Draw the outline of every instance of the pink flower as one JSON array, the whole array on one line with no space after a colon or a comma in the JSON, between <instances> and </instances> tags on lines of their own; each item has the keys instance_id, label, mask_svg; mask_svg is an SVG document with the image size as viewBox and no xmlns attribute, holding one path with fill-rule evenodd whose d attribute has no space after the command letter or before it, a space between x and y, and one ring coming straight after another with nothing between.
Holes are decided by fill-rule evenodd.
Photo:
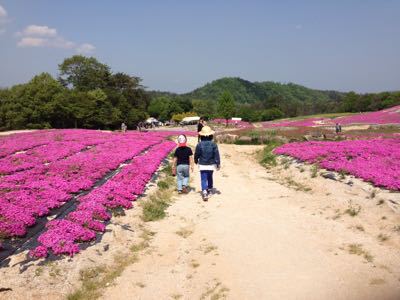
<instances>
[{"instance_id":1,"label":"pink flower","mask_svg":"<svg viewBox=\"0 0 400 300\"><path fill-rule=\"evenodd\" d=\"M35 224L37 218L48 215L55 208L60 208L72 199L75 193L93 188L94 184L119 167L117 174L107 179L85 196L78 198L79 203L75 211L70 213L63 219L48 222L46 231L38 237L39 246L29 253L34 257L46 257L47 253L73 255L79 252L79 243L92 241L105 230L106 222L111 217L110 210L116 208L131 208L138 195L142 194L148 182L163 160L175 146L174 142L164 140L169 136L178 132L161 132L147 133L129 132L125 134L100 132L87 130L48 130L29 134L17 135L0 140L0 144L5 147L0 154L0 168L5 176L0 177L0 235L8 237L23 236L30 227ZM19 141L17 137L24 137L24 141ZM23 149L23 153L14 153Z\"/></svg>"},{"instance_id":2,"label":"pink flower","mask_svg":"<svg viewBox=\"0 0 400 300\"><path fill-rule=\"evenodd\" d=\"M275 149L276 154L288 155L310 163L316 163L323 168L340 172L346 172L370 182L377 186L384 187L393 190L400 190L400 139L373 139L369 140L349 140L337 142L329 142L321 141L286 144Z\"/></svg>"}]
</instances>

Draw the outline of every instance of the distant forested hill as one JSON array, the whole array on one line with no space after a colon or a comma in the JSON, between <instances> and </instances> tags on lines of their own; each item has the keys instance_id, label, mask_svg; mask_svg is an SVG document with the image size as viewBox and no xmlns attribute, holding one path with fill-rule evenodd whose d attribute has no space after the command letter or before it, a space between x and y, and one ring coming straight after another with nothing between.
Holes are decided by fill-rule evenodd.
<instances>
[{"instance_id":1,"label":"distant forested hill","mask_svg":"<svg viewBox=\"0 0 400 300\"><path fill-rule=\"evenodd\" d=\"M211 82L190 92L182 94L169 93L158 91L149 91L151 101L148 112L153 115L165 118L172 116L176 112L180 113L191 110L200 115L212 117L218 116L216 107L219 98L225 92L229 92L236 102L236 115L250 121L262 121L285 117L290 117L323 113L346 112L374 111L400 104L400 92L390 92L359 94L352 92L347 93L330 90L326 91L322 90L311 89L304 86L292 83L285 84L271 81L259 82L253 82L235 77L225 77Z\"/></svg>"},{"instance_id":2,"label":"distant forested hill","mask_svg":"<svg viewBox=\"0 0 400 300\"><path fill-rule=\"evenodd\" d=\"M303 86L291 83L285 84L274 82L252 82L236 77L226 77L211 82L188 93L177 95L164 93L157 91L150 92L152 97L165 97L181 98L196 104L200 101L206 102L208 107L212 108L223 92L229 92L238 104L238 109L242 108L248 112L251 109L257 110L272 109L278 109L286 116L293 116L326 112L330 112L339 110L339 103L344 96L344 93L333 91L323 91L311 89ZM260 118L248 118L253 120ZM209 111L206 115L213 112Z\"/></svg>"},{"instance_id":3,"label":"distant forested hill","mask_svg":"<svg viewBox=\"0 0 400 300\"><path fill-rule=\"evenodd\" d=\"M262 82L251 82L240 78L226 77L211 82L189 93L185 94L185 96L196 99L218 99L223 92L227 91L231 93L237 102L242 103L252 103L260 101L265 101L269 98L274 97L281 97L287 100L293 101L324 100L336 100L344 95L343 93L337 92L322 91L310 89L303 86L291 83L285 84L270 81Z\"/></svg>"}]
</instances>

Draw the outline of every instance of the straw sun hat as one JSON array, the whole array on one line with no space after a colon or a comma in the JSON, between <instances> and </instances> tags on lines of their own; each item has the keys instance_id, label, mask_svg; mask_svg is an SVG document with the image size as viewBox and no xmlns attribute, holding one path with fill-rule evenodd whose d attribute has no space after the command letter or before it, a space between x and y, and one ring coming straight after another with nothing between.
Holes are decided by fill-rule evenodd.
<instances>
[{"instance_id":1,"label":"straw sun hat","mask_svg":"<svg viewBox=\"0 0 400 300\"><path fill-rule=\"evenodd\" d=\"M204 126L199 133L200 136L209 136L214 134L216 132L214 131L208 126Z\"/></svg>"}]
</instances>

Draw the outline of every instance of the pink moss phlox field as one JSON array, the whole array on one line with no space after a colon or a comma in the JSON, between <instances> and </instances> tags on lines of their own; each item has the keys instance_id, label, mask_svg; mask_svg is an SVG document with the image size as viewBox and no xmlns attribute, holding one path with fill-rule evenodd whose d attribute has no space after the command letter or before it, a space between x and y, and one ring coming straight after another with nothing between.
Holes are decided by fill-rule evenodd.
<instances>
[{"instance_id":1,"label":"pink moss phlox field","mask_svg":"<svg viewBox=\"0 0 400 300\"><path fill-rule=\"evenodd\" d=\"M132 208L132 201L136 200L137 196L143 193L146 185L165 157L176 145L174 142L166 141L152 147L145 154L135 157L130 164L122 167L120 172L105 183L88 194L78 199L79 203L76 210L67 215L68 224L74 223L75 230L65 235L64 223L60 223L62 229L55 225L51 226L48 230L39 237L40 245L31 251L30 255L37 258L44 257L51 251L54 255L65 254L71 256L79 252L79 247L78 243L82 241L89 241L95 239L97 233L105 231L105 221L109 220L111 216L108 210L120 207L127 209ZM82 232L87 233L88 229L93 234L86 240L81 239Z\"/></svg>"},{"instance_id":2,"label":"pink moss phlox field","mask_svg":"<svg viewBox=\"0 0 400 300\"><path fill-rule=\"evenodd\" d=\"M321 167L330 170L349 173L364 180L372 183L377 186L393 190L400 190L400 139L371 139L369 140L349 140L336 142L320 141L316 141L286 144L275 149L273 153L278 154L291 156L310 163L316 163Z\"/></svg>"},{"instance_id":3,"label":"pink moss phlox field","mask_svg":"<svg viewBox=\"0 0 400 300\"><path fill-rule=\"evenodd\" d=\"M17 152L24 151L38 147L43 145L47 145L57 141L62 142L72 142L76 140L84 141L88 139L94 141L98 140L99 141L104 140L108 137L101 132L97 132L89 130L80 130L70 129L68 130L44 130L31 132L27 133L23 133L13 134L9 136L3 137L0 140L0 158L13 154Z\"/></svg>"},{"instance_id":4,"label":"pink moss phlox field","mask_svg":"<svg viewBox=\"0 0 400 300\"><path fill-rule=\"evenodd\" d=\"M340 117L336 118L331 121L338 122L345 125L354 124L400 124L400 106L396 106L384 110L373 112L367 112L348 116Z\"/></svg>"},{"instance_id":5,"label":"pink moss phlox field","mask_svg":"<svg viewBox=\"0 0 400 300\"><path fill-rule=\"evenodd\" d=\"M94 239L96 236L95 232L74 222L67 220L53 220L46 225L47 231L40 235L38 241L41 245L31 251L31 255L38 258L47 256L47 249L51 249L55 255L66 254L72 256L78 252L79 252L79 245L75 242L87 242Z\"/></svg>"},{"instance_id":6,"label":"pink moss phlox field","mask_svg":"<svg viewBox=\"0 0 400 300\"><path fill-rule=\"evenodd\" d=\"M254 126L250 123L245 121L239 121L228 119L229 120L221 119L214 119L210 122L222 125L226 125L228 122L228 125L232 125L238 128L251 128Z\"/></svg>"},{"instance_id":7,"label":"pink moss phlox field","mask_svg":"<svg viewBox=\"0 0 400 300\"><path fill-rule=\"evenodd\" d=\"M275 122L273 121L267 122L263 122L262 124L264 128L285 127L308 127L320 125L332 125L330 119L318 118L307 118L309 119L299 120L291 120Z\"/></svg>"},{"instance_id":8,"label":"pink moss phlox field","mask_svg":"<svg viewBox=\"0 0 400 300\"><path fill-rule=\"evenodd\" d=\"M19 153L0 159L0 174L11 174L17 171L25 170L27 169L36 167L38 165L50 163L66 157L86 149L87 147L96 145L95 143L89 142L86 140L76 144L73 144L65 142L56 142L52 144L43 145L27 151L22 153Z\"/></svg>"},{"instance_id":9,"label":"pink moss phlox field","mask_svg":"<svg viewBox=\"0 0 400 300\"><path fill-rule=\"evenodd\" d=\"M374 124L378 125L393 124L400 124L400 106L396 106L390 108L379 111L373 112L368 112L356 114L348 116L339 117L331 119L329 118L311 118L299 120L289 120L275 121L263 122L262 125L264 128L285 127L301 127L324 126L333 126L337 123L340 123L341 125L362 124Z\"/></svg>"},{"instance_id":10,"label":"pink moss phlox field","mask_svg":"<svg viewBox=\"0 0 400 300\"><path fill-rule=\"evenodd\" d=\"M130 132L125 134L86 130L49 130L14 135L1 139L0 143L4 146L5 150L1 152L4 156L1 160L4 167L17 156L16 151L26 151L22 161L26 166L21 169L9 169L5 172L10 174L0 176L0 237L6 238L25 235L28 227L34 225L37 218L47 216L52 209L61 207L80 191L92 188L96 181L100 180L109 172L117 168L122 163L135 157L148 148L160 143L172 134L167 132L151 132L146 133ZM126 201L122 191L115 194L113 201L110 201L110 205L130 207L131 203ZM83 214L75 214L70 217L78 222L83 221ZM90 226L98 230L103 227L97 223L93 221Z\"/></svg>"}]
</instances>

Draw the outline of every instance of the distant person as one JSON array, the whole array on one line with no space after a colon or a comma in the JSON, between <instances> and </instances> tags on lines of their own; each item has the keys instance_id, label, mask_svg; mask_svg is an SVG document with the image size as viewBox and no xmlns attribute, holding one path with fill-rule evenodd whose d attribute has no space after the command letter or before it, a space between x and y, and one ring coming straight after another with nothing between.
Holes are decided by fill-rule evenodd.
<instances>
[{"instance_id":1,"label":"distant person","mask_svg":"<svg viewBox=\"0 0 400 300\"><path fill-rule=\"evenodd\" d=\"M191 148L187 146L187 137L184 135L178 135L178 146L174 153L173 166L173 175L177 177L177 188L179 194L183 193L187 194L190 190L189 185L189 178L190 176L189 167L193 173L194 164L193 163L193 153Z\"/></svg>"},{"instance_id":2,"label":"distant person","mask_svg":"<svg viewBox=\"0 0 400 300\"><path fill-rule=\"evenodd\" d=\"M197 144L194 157L194 161L199 167L201 178L202 197L204 201L207 201L209 196L212 194L214 189L213 184L213 172L220 169L220 156L219 152L218 147L213 141L213 135L215 132L208 126L204 126L199 133L200 139L200 143Z\"/></svg>"},{"instance_id":3,"label":"distant person","mask_svg":"<svg viewBox=\"0 0 400 300\"><path fill-rule=\"evenodd\" d=\"M342 132L342 128L340 124L341 123L336 123L335 128L336 134L340 134L338 133Z\"/></svg>"},{"instance_id":4,"label":"distant person","mask_svg":"<svg viewBox=\"0 0 400 300\"><path fill-rule=\"evenodd\" d=\"M121 125L121 130L122 132L126 132L127 128L126 124L123 122Z\"/></svg>"},{"instance_id":5,"label":"distant person","mask_svg":"<svg viewBox=\"0 0 400 300\"><path fill-rule=\"evenodd\" d=\"M197 125L198 138L198 142L200 142L200 136L199 134L202 129L205 125L205 122L204 117L200 117L200 118Z\"/></svg>"}]
</instances>

